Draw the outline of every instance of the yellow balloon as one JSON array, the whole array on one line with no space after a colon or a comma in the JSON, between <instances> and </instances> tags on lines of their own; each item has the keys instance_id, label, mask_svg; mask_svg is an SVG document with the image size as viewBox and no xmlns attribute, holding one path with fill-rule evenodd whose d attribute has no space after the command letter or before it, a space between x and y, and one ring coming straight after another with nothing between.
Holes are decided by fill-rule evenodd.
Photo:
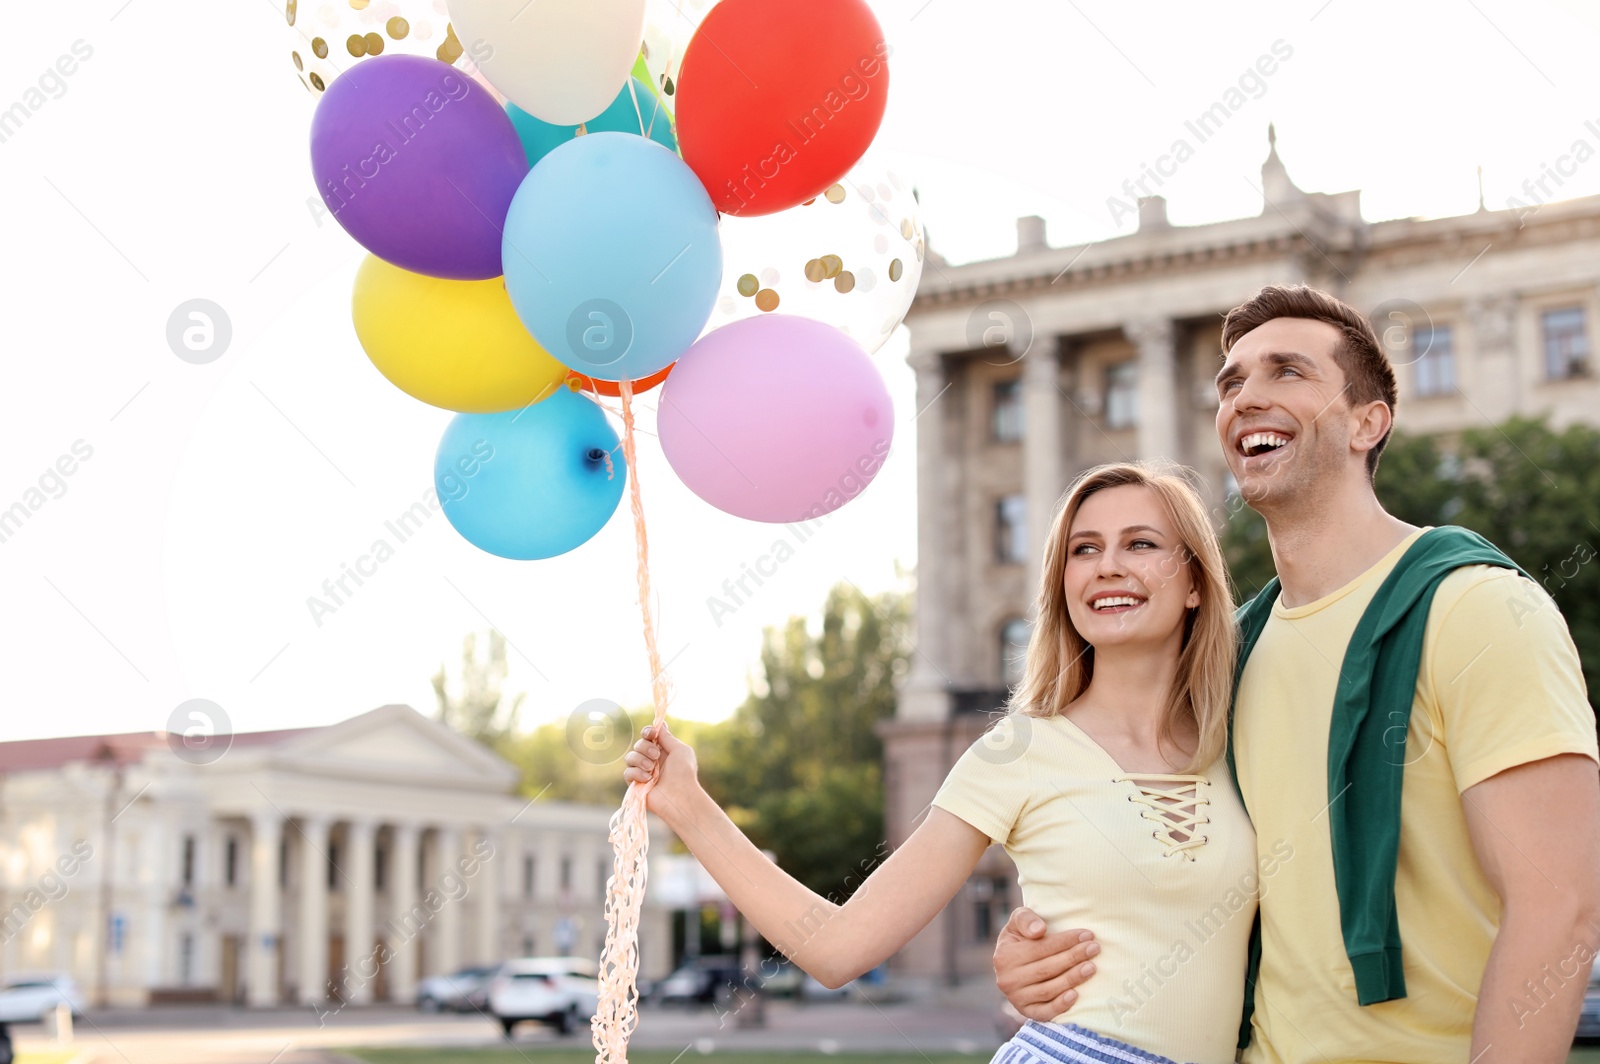
<instances>
[{"instance_id":1,"label":"yellow balloon","mask_svg":"<svg viewBox=\"0 0 1600 1064\"><path fill-rule=\"evenodd\" d=\"M369 254L357 272L353 295L354 330L369 358L381 373L404 392L428 404L459 412L492 413L519 408L552 395L566 378L569 369L546 352L525 329L515 311L500 277L484 280L450 280L411 273Z\"/></svg>"}]
</instances>

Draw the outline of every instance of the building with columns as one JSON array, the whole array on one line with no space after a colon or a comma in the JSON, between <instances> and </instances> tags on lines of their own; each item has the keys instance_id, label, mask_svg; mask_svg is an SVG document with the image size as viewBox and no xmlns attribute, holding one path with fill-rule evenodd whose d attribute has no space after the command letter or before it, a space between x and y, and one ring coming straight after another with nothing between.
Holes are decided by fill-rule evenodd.
<instances>
[{"instance_id":1,"label":"building with columns","mask_svg":"<svg viewBox=\"0 0 1600 1064\"><path fill-rule=\"evenodd\" d=\"M518 769L406 705L388 705L331 726L221 736L199 746L163 732L0 742L0 971L47 970L72 973L93 1005L212 999L253 1005L412 1002L419 978L523 955L599 955L605 938L604 887L612 867L608 808L526 799L517 794ZM672 967L670 913L647 895L641 921L641 975L658 978ZM663 854L671 834L651 817L651 855Z\"/></svg>"},{"instance_id":2,"label":"building with columns","mask_svg":"<svg viewBox=\"0 0 1600 1064\"><path fill-rule=\"evenodd\" d=\"M1044 542L1057 504L1076 473L1104 461L1163 456L1191 466L1206 487L1218 526L1236 499L1214 432L1222 317L1268 283L1304 283L1333 293L1371 316L1398 370L1398 424L1408 432L1446 435L1519 415L1548 414L1554 426L1600 421L1600 381L1592 348L1600 301L1600 197L1515 206L1452 217L1367 222L1356 191L1328 194L1301 191L1291 180L1269 128L1268 155L1261 169L1262 208L1256 216L1195 226L1172 226L1160 196L1140 200L1138 231L1084 246L1051 247L1041 218L1019 219L1017 252L1000 259L951 266L930 251L908 324L918 407L918 581L915 653L892 720L884 725L886 809L891 844L905 841L956 758L997 718L1020 675ZM894 960L894 971L909 981L991 980L993 938L1019 898L1013 866L998 847L992 847L961 896Z\"/></svg>"}]
</instances>

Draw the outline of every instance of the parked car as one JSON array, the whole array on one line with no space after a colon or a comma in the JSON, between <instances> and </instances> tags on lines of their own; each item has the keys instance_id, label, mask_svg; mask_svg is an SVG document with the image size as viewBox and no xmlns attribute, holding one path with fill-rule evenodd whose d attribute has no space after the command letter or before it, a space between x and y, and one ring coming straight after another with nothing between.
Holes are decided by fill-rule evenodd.
<instances>
[{"instance_id":1,"label":"parked car","mask_svg":"<svg viewBox=\"0 0 1600 1064\"><path fill-rule=\"evenodd\" d=\"M60 973L15 973L0 979L0 1023L37 1022L63 1002L67 1005L76 1019L81 1017L85 1006L83 998L73 977Z\"/></svg>"},{"instance_id":2,"label":"parked car","mask_svg":"<svg viewBox=\"0 0 1600 1064\"><path fill-rule=\"evenodd\" d=\"M75 981L69 976L59 973L15 973L0 980L0 1064L12 1064L15 1055L8 1025L14 1023L39 1022L62 1003L66 1004L75 1018L81 1018L84 1008L84 1001Z\"/></svg>"},{"instance_id":3,"label":"parked car","mask_svg":"<svg viewBox=\"0 0 1600 1064\"><path fill-rule=\"evenodd\" d=\"M672 1002L707 1004L715 1002L726 1002L740 985L744 977L737 957L730 955L705 955L686 961L654 986L651 1001L663 1004Z\"/></svg>"},{"instance_id":4,"label":"parked car","mask_svg":"<svg viewBox=\"0 0 1600 1064\"><path fill-rule=\"evenodd\" d=\"M502 1026L508 1038L517 1023L531 1020L548 1024L563 1034L570 1033L592 1018L599 1005L598 965L588 959L572 957L514 959L502 965L489 984L487 994L488 1010Z\"/></svg>"},{"instance_id":5,"label":"parked car","mask_svg":"<svg viewBox=\"0 0 1600 1064\"><path fill-rule=\"evenodd\" d=\"M445 1010L467 1012L481 1009L486 1005L488 985L500 968L496 966L469 966L449 975L430 977L421 981L417 990L417 1007L423 1011L434 1012Z\"/></svg>"},{"instance_id":6,"label":"parked car","mask_svg":"<svg viewBox=\"0 0 1600 1064\"><path fill-rule=\"evenodd\" d=\"M806 974L790 961L763 962L758 968L760 986L764 993L772 997L798 997Z\"/></svg>"},{"instance_id":7,"label":"parked car","mask_svg":"<svg viewBox=\"0 0 1600 1064\"><path fill-rule=\"evenodd\" d=\"M1576 1030L1576 1039L1582 1041L1591 1041L1600 1039L1600 956L1593 963Z\"/></svg>"}]
</instances>

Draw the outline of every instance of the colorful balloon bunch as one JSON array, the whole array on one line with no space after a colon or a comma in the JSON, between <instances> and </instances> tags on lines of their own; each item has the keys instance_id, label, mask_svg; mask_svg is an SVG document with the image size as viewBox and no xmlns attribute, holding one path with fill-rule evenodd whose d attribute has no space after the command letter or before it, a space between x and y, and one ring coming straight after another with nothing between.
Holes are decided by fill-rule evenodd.
<instances>
[{"instance_id":1,"label":"colorful balloon bunch","mask_svg":"<svg viewBox=\"0 0 1600 1064\"><path fill-rule=\"evenodd\" d=\"M322 92L310 131L314 179L331 213L371 254L357 274L352 305L357 335L373 363L393 384L422 401L459 412L438 451L437 475L452 470L459 442L485 441L493 453L459 499L440 493L452 526L479 548L510 559L545 559L579 547L610 519L620 501L627 468L598 398L663 385L658 414L661 448L680 479L714 507L751 520L779 522L826 514L856 496L874 476L892 439L893 407L869 357L909 308L924 254L914 200L903 180L860 162L882 119L888 87L887 45L864 0L724 0L710 9L684 49L669 111L642 58L646 0L450 0L449 30L505 104L473 77L438 58L365 49ZM802 248L783 264L760 250L764 233Z\"/></svg>"},{"instance_id":2,"label":"colorful balloon bunch","mask_svg":"<svg viewBox=\"0 0 1600 1064\"><path fill-rule=\"evenodd\" d=\"M410 54L353 31L344 42L350 59L323 89L311 127L312 173L331 214L370 253L354 279L353 312L357 337L379 372L412 397L456 412L438 448L434 475L447 519L467 541L501 558L549 559L587 542L616 511L635 455L632 397L660 384L657 428L666 460L691 491L724 512L765 523L814 518L843 506L872 482L893 442L893 405L870 356L910 307L924 252L913 194L901 179L861 160L885 114L889 48L865 0L724 0L711 6L678 57L658 42L652 71L644 0L434 0L449 20L436 56ZM618 865L609 887L597 1059L621 1060L632 1024L637 916L645 878L642 791L633 786L612 827ZM647 543L636 477L630 491L639 550L640 599L659 724L667 701L649 607ZM389 1L348 0L396 41L415 41L418 28ZM623 442L606 418L600 395L622 399ZM762 235L794 241L787 258L761 250ZM329 58L327 39L314 38L313 55ZM479 80L451 63L465 54Z\"/></svg>"}]
</instances>

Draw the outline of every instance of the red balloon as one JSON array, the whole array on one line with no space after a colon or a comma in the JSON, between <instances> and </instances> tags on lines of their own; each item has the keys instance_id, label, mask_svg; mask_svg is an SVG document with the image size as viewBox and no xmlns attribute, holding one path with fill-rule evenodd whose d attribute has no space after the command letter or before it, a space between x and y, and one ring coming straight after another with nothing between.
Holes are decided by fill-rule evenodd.
<instances>
[{"instance_id":1,"label":"red balloon","mask_svg":"<svg viewBox=\"0 0 1600 1064\"><path fill-rule=\"evenodd\" d=\"M860 160L880 126L887 101L889 49L879 24L864 0L723 0L709 11L685 50L676 95L676 127L682 157L702 181L717 209L724 214L750 216L778 212L822 194Z\"/></svg>"},{"instance_id":2,"label":"red balloon","mask_svg":"<svg viewBox=\"0 0 1600 1064\"><path fill-rule=\"evenodd\" d=\"M619 382L594 379L569 369L567 379L576 383L579 388L614 398L620 398ZM632 382L635 396L649 390L664 381L676 362L649 376Z\"/></svg>"}]
</instances>

